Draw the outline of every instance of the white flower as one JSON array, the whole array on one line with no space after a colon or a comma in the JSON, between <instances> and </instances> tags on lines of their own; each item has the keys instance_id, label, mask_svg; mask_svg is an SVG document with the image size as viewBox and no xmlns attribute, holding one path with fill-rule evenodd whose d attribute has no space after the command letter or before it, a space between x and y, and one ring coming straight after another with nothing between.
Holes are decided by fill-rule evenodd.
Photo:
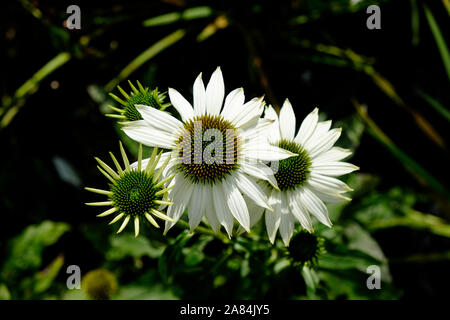
<instances>
[{"instance_id":1,"label":"white flower","mask_svg":"<svg viewBox=\"0 0 450 320\"><path fill-rule=\"evenodd\" d=\"M314 109L303 121L296 136L295 133L295 115L288 99L287 98L280 111L279 118L272 106L266 110L265 118L275 120L269 129L268 136L271 143L299 155L281 161L273 168L280 192L265 183L260 183L269 195L269 204L274 208L273 212L265 211L265 221L269 239L273 243L279 228L284 245L288 246L294 230L294 225L296 220L300 222L301 226L311 232L312 228L310 213L319 221L331 228L332 225L324 202L337 202L351 200L342 194L353 190L335 177L360 169L352 164L340 161L352 153L348 150L333 146L340 136L341 128L330 130L331 121L318 122L318 108ZM256 223L264 212L264 209L255 208L252 212L252 223Z\"/></svg>"},{"instance_id":2,"label":"white flower","mask_svg":"<svg viewBox=\"0 0 450 320\"><path fill-rule=\"evenodd\" d=\"M162 155L162 159L172 153L172 157L165 171L165 175L175 174L169 196L174 203L166 212L176 222L166 222L165 233L178 221L187 207L190 228L195 229L204 215L215 232L222 224L230 237L233 229L234 217L247 232L250 227L250 217L246 203L242 194L251 199L259 206L271 210L267 197L252 177L267 181L277 189L277 184L270 168L261 163L261 161L274 161L287 158L295 154L269 144L266 135L262 134L273 121L261 118L264 107L263 98L255 98L246 103L242 87L229 93L224 101L224 82L220 68L216 68L205 90L201 73L195 81L193 88L193 106L175 89L169 88L168 93L172 104L181 116L182 122L167 113L148 106L136 105L144 120L129 122L122 129L131 138L148 146L159 147L172 150Z\"/></svg>"}]
</instances>

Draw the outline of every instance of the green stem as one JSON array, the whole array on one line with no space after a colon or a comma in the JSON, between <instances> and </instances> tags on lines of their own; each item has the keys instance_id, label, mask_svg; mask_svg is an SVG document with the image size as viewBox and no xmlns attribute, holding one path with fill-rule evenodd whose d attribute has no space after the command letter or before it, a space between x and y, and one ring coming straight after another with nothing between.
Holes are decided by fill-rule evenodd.
<instances>
[{"instance_id":1,"label":"green stem","mask_svg":"<svg viewBox=\"0 0 450 320\"><path fill-rule=\"evenodd\" d=\"M44 79L49 75L69 61L71 57L70 53L66 52L61 52L53 58L48 62L20 87L16 91L12 99L14 105L10 107L10 105L3 106L0 110L0 116L5 112L6 112L0 122L0 129L6 127L12 120L24 104L27 97L36 91L40 82Z\"/></svg>"},{"instance_id":2,"label":"green stem","mask_svg":"<svg viewBox=\"0 0 450 320\"><path fill-rule=\"evenodd\" d=\"M195 228L195 232L203 234L212 236L222 241L223 243L228 244L231 240L223 234L219 232L215 232L211 229L206 228L201 226L199 226ZM190 229L189 223L185 221L180 219L179 221L178 219L177 226L178 226L185 229Z\"/></svg>"},{"instance_id":3,"label":"green stem","mask_svg":"<svg viewBox=\"0 0 450 320\"><path fill-rule=\"evenodd\" d=\"M355 108L361 118L368 126L368 133L388 149L417 180L422 184L424 184L434 189L439 194L443 196L447 199L450 195L450 194L444 185L443 185L423 167L395 145L393 141L383 132L367 113L367 110L354 99L352 99Z\"/></svg>"},{"instance_id":4,"label":"green stem","mask_svg":"<svg viewBox=\"0 0 450 320\"><path fill-rule=\"evenodd\" d=\"M146 62L164 50L174 44L180 40L185 36L186 32L184 29L179 29L174 32L170 34L158 41L148 48L134 59L120 72L118 76L110 81L105 87L105 91L108 92L112 91L113 88L123 80L129 77L129 75L137 69Z\"/></svg>"},{"instance_id":5,"label":"green stem","mask_svg":"<svg viewBox=\"0 0 450 320\"><path fill-rule=\"evenodd\" d=\"M427 19L434 38L442 59L448 77L450 80L450 52L446 44L443 34L442 34L438 25L433 15L429 9L427 5L424 4L425 15Z\"/></svg>"}]
</instances>

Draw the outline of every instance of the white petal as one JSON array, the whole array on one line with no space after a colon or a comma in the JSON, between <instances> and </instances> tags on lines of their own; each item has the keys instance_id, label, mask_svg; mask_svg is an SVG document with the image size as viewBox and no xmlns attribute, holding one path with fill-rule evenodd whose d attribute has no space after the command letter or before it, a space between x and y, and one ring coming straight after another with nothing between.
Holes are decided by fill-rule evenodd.
<instances>
[{"instance_id":1,"label":"white petal","mask_svg":"<svg viewBox=\"0 0 450 320\"><path fill-rule=\"evenodd\" d=\"M360 168L350 163L344 162L335 161L331 162L327 162L317 163L313 162L311 166L311 171L313 171L317 173L322 175L335 176L339 176L347 174L356 170L360 170L358 169Z\"/></svg>"},{"instance_id":2,"label":"white petal","mask_svg":"<svg viewBox=\"0 0 450 320\"><path fill-rule=\"evenodd\" d=\"M175 146L175 141L177 140L177 136L172 133L152 127L144 120L139 120L137 121L133 121L122 127L122 129L125 133L128 136L132 139L143 144L147 146L159 147L167 149L173 149Z\"/></svg>"},{"instance_id":3,"label":"white petal","mask_svg":"<svg viewBox=\"0 0 450 320\"><path fill-rule=\"evenodd\" d=\"M260 162L255 162L251 163L247 162L241 162L240 165L242 172L246 173L256 178L264 180L269 182L274 188L278 189L278 186L272 170L267 166L264 164Z\"/></svg>"},{"instance_id":4,"label":"white petal","mask_svg":"<svg viewBox=\"0 0 450 320\"><path fill-rule=\"evenodd\" d=\"M258 205L252 200L244 195L244 198L246 201L250 217L250 228L252 227L259 222L265 209L262 207Z\"/></svg>"},{"instance_id":5,"label":"white petal","mask_svg":"<svg viewBox=\"0 0 450 320\"><path fill-rule=\"evenodd\" d=\"M317 144L318 140L323 136L327 134L331 126L332 122L331 120L327 120L329 121L318 122L311 136L305 141L303 145L307 150L313 146Z\"/></svg>"},{"instance_id":6,"label":"white petal","mask_svg":"<svg viewBox=\"0 0 450 320\"><path fill-rule=\"evenodd\" d=\"M204 212L205 210L205 215L212 229L216 232L219 230L220 224L219 220L218 219L214 208L213 195L212 191L211 191L209 186L203 185L202 188L202 198L204 202L205 207Z\"/></svg>"},{"instance_id":7,"label":"white petal","mask_svg":"<svg viewBox=\"0 0 450 320\"><path fill-rule=\"evenodd\" d=\"M258 141L253 140L246 144L242 154L248 159L260 160L265 161L275 161L285 159L297 155L289 151L266 143L261 140L256 140Z\"/></svg>"},{"instance_id":8,"label":"white petal","mask_svg":"<svg viewBox=\"0 0 450 320\"><path fill-rule=\"evenodd\" d=\"M282 138L290 141L294 139L295 131L296 120L294 112L291 104L288 99L286 99L280 111L280 116L279 118L281 134Z\"/></svg>"},{"instance_id":9,"label":"white petal","mask_svg":"<svg viewBox=\"0 0 450 320\"><path fill-rule=\"evenodd\" d=\"M266 195L256 182L249 178L244 174L237 172L233 174L234 179L235 177L237 187L241 190L243 194L250 198L258 205L268 209L272 209L268 204L268 200Z\"/></svg>"},{"instance_id":10,"label":"white petal","mask_svg":"<svg viewBox=\"0 0 450 320\"><path fill-rule=\"evenodd\" d=\"M350 191L354 191L348 185L341 181L335 178L318 174L319 173L311 172L308 178L307 183L316 189L323 192L328 193L342 193Z\"/></svg>"},{"instance_id":11,"label":"white petal","mask_svg":"<svg viewBox=\"0 0 450 320\"><path fill-rule=\"evenodd\" d=\"M193 90L193 94L194 114L196 115L201 115L206 114L206 93L204 85L202 79L202 73L200 73L196 79L194 83Z\"/></svg>"},{"instance_id":12,"label":"white petal","mask_svg":"<svg viewBox=\"0 0 450 320\"><path fill-rule=\"evenodd\" d=\"M279 226L281 236L285 246L289 246L289 243L294 231L294 222L293 215L290 213L287 200L286 199L286 194L282 192L282 199L284 203L282 203L281 207L281 211L280 228Z\"/></svg>"},{"instance_id":13,"label":"white petal","mask_svg":"<svg viewBox=\"0 0 450 320\"><path fill-rule=\"evenodd\" d=\"M263 137L268 140L272 142L272 138L270 135L271 129L273 128L274 124L274 120L262 118L257 121L255 126L252 127L242 131L239 134L239 136L244 143L249 141L250 140L257 139ZM279 134L279 130L277 129L278 130L278 134ZM277 142L279 141L278 139Z\"/></svg>"},{"instance_id":14,"label":"white petal","mask_svg":"<svg viewBox=\"0 0 450 320\"><path fill-rule=\"evenodd\" d=\"M306 142L311 136L314 132L316 128L318 120L318 108L315 108L313 111L306 116L301 125L296 137L294 138L295 142L303 146Z\"/></svg>"},{"instance_id":15,"label":"white petal","mask_svg":"<svg viewBox=\"0 0 450 320\"><path fill-rule=\"evenodd\" d=\"M161 180L166 178L175 173L174 171L177 169L176 163L177 164L179 163L179 159L176 159L176 156L174 157L172 152L172 157L169 161L167 165L162 174ZM163 163L163 159L162 155L161 158L156 167L156 169L159 169L164 162Z\"/></svg>"},{"instance_id":16,"label":"white petal","mask_svg":"<svg viewBox=\"0 0 450 320\"><path fill-rule=\"evenodd\" d=\"M323 201L329 203L344 203L352 200L349 198L337 193L325 193L314 188L310 185L308 185L308 189L309 188Z\"/></svg>"},{"instance_id":17,"label":"white petal","mask_svg":"<svg viewBox=\"0 0 450 320\"><path fill-rule=\"evenodd\" d=\"M321 153L329 150L339 138L342 130L339 128L335 129L333 129L329 131L329 132L318 139L315 145L307 147L307 151L311 158L313 158L317 155Z\"/></svg>"},{"instance_id":18,"label":"white petal","mask_svg":"<svg viewBox=\"0 0 450 320\"><path fill-rule=\"evenodd\" d=\"M351 155L353 153L349 150L338 147L334 147L329 150L318 155L314 158L313 157L313 162L315 163L333 161L339 161L344 159Z\"/></svg>"},{"instance_id":19,"label":"white petal","mask_svg":"<svg viewBox=\"0 0 450 320\"><path fill-rule=\"evenodd\" d=\"M269 198L269 203L274 209L273 213L267 210L265 212L265 222L268 235L269 239L272 244L274 243L277 231L280 225L281 217L281 209L280 207L281 203L280 192L273 190Z\"/></svg>"},{"instance_id":20,"label":"white petal","mask_svg":"<svg viewBox=\"0 0 450 320\"><path fill-rule=\"evenodd\" d=\"M267 134L270 142L273 143L277 143L281 140L281 136L279 122L278 116L272 106L270 106L266 109L265 114L265 118L267 119L274 120L274 122L269 128Z\"/></svg>"},{"instance_id":21,"label":"white petal","mask_svg":"<svg viewBox=\"0 0 450 320\"><path fill-rule=\"evenodd\" d=\"M174 204L170 206L168 206L167 213L168 216L175 220L175 222L165 221L165 233L178 221L183 214L186 208L190 198L193 191L193 185L188 182L185 178L180 175L174 178L175 182L175 186L169 193L171 200L173 200Z\"/></svg>"},{"instance_id":22,"label":"white petal","mask_svg":"<svg viewBox=\"0 0 450 320\"><path fill-rule=\"evenodd\" d=\"M221 114L224 118L225 119L231 122L233 121L238 114L242 112L242 106L244 105L245 97L243 88L237 88L229 93L226 98L225 101L224 107L221 113Z\"/></svg>"},{"instance_id":23,"label":"white petal","mask_svg":"<svg viewBox=\"0 0 450 320\"><path fill-rule=\"evenodd\" d=\"M225 91L223 78L222 73L219 66L213 73L209 82L206 89L206 103L207 113L214 115L219 115L222 105Z\"/></svg>"},{"instance_id":24,"label":"white petal","mask_svg":"<svg viewBox=\"0 0 450 320\"><path fill-rule=\"evenodd\" d=\"M159 110L149 106L141 105L135 105L136 108L146 122L147 122L152 126L166 131L171 133L175 133L179 131L179 130L183 128L183 123L166 112Z\"/></svg>"},{"instance_id":25,"label":"white petal","mask_svg":"<svg viewBox=\"0 0 450 320\"><path fill-rule=\"evenodd\" d=\"M168 91L170 99L171 102L174 107L179 113L183 121L185 122L190 119L194 117L194 112L192 107L190 103L176 90L172 88L169 88Z\"/></svg>"},{"instance_id":26,"label":"white petal","mask_svg":"<svg viewBox=\"0 0 450 320\"><path fill-rule=\"evenodd\" d=\"M214 206L217 216L219 223L224 226L227 233L231 238L233 226L234 220L232 215L228 208L225 197L226 197L226 194L222 184L221 183L213 185L213 194Z\"/></svg>"},{"instance_id":27,"label":"white petal","mask_svg":"<svg viewBox=\"0 0 450 320\"><path fill-rule=\"evenodd\" d=\"M244 199L236 185L236 181L230 181L235 179L232 176L231 178L224 180L223 184L226 197L226 201L229 209L232 214L243 228L248 232L250 231L250 219L247 206Z\"/></svg>"},{"instance_id":28,"label":"white petal","mask_svg":"<svg viewBox=\"0 0 450 320\"><path fill-rule=\"evenodd\" d=\"M203 204L205 201L209 201L209 199L202 199L202 185L195 185L195 187L193 187L193 190L191 198L189 202L188 209L188 214L190 229L192 230L196 228L199 224L200 223L203 216L204 208L203 210L204 206Z\"/></svg>"},{"instance_id":29,"label":"white petal","mask_svg":"<svg viewBox=\"0 0 450 320\"><path fill-rule=\"evenodd\" d=\"M299 194L301 202L308 211L312 214L322 223L329 227L333 226L330 219L329 219L327 207L324 204L315 194L306 187L305 187L300 190Z\"/></svg>"},{"instance_id":30,"label":"white petal","mask_svg":"<svg viewBox=\"0 0 450 320\"><path fill-rule=\"evenodd\" d=\"M300 199L299 192L297 191L288 191L287 194L287 201L289 205L291 211L294 216L300 223L303 228L306 229L311 232L312 230L312 225L309 213L305 209L301 203L299 197Z\"/></svg>"},{"instance_id":31,"label":"white petal","mask_svg":"<svg viewBox=\"0 0 450 320\"><path fill-rule=\"evenodd\" d=\"M240 127L244 127L253 121L259 119L261 115L264 110L264 106L263 97L254 98L242 106L242 109L232 121L234 125L238 128Z\"/></svg>"}]
</instances>

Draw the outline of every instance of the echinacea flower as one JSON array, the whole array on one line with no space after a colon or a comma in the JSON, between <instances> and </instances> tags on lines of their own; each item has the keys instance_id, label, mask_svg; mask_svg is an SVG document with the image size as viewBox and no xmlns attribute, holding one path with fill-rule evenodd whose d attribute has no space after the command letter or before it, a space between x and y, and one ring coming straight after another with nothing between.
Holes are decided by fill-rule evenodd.
<instances>
[{"instance_id":1,"label":"echinacea flower","mask_svg":"<svg viewBox=\"0 0 450 320\"><path fill-rule=\"evenodd\" d=\"M155 227L159 228L158 224L153 217L154 216L166 221L174 221L162 212L158 210L160 206L171 205L172 203L163 198L167 196L169 189L164 186L172 181L173 176L162 178L162 174L171 157L166 157L164 163L160 164L161 152L157 155L157 148L154 148L152 155L146 163L146 168L142 167L142 145L139 146L139 151L137 167L132 169L121 142L120 149L125 167L122 168L114 155L110 151L110 155L116 167L117 171L114 170L99 158L95 158L99 164L98 169L110 182L108 190L85 187L85 189L92 192L108 196L108 201L85 203L90 206L111 206L111 208L96 216L105 217L114 213L118 213L110 223L112 224L124 219L117 233L121 233L130 220L134 220L135 236L139 235L140 218L144 218Z\"/></svg>"},{"instance_id":2,"label":"echinacea flower","mask_svg":"<svg viewBox=\"0 0 450 320\"><path fill-rule=\"evenodd\" d=\"M250 221L248 209L243 194L254 201L257 205L272 210L267 201L267 196L252 178L261 179L270 182L276 188L276 182L270 169L260 161L274 161L287 158L295 154L269 144L266 136L261 134L273 120L261 119L261 115L264 110L263 98L255 98L246 103L242 87L229 93L224 101L225 88L221 70L217 67L205 90L201 73L195 81L193 88L193 106L175 89L169 88L168 92L171 103L181 116L181 121L166 113L150 106L135 105L143 119L125 124L123 130L129 137L145 145L168 149L172 151L164 154L162 158L172 153L172 158L166 170L177 175L174 179L175 187L169 192L174 205L168 208L167 215L178 222L187 207L190 228L195 229L204 215L215 232L222 224L230 237L233 231L234 217L244 229L249 231ZM173 226L174 222L166 222L165 233Z\"/></svg>"},{"instance_id":3,"label":"echinacea flower","mask_svg":"<svg viewBox=\"0 0 450 320\"><path fill-rule=\"evenodd\" d=\"M273 243L279 229L284 244L288 246L294 230L295 221L299 221L303 228L311 232L313 229L310 214L314 216L317 220L328 227L332 226L325 202L337 202L350 200L344 193L353 190L344 183L336 178L337 177L358 170L356 165L340 161L352 154L349 150L333 146L340 136L341 128L330 129L331 121L318 122L318 108L314 109L303 121L296 136L295 127L296 121L294 112L287 98L280 111L279 117L271 106L266 111L265 118L274 120L267 133L271 143L298 155L281 161L273 168L278 185L279 191L266 183L265 188L269 195L269 204L274 208L273 212L265 210L265 221L269 240ZM253 210L252 221L257 221L262 214L264 210Z\"/></svg>"}]
</instances>

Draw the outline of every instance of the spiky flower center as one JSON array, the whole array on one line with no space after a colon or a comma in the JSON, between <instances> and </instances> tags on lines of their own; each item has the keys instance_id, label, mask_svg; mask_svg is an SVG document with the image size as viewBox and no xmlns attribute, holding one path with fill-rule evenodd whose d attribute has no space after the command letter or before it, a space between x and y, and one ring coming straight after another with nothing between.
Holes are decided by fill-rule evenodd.
<instances>
[{"instance_id":1,"label":"spiky flower center","mask_svg":"<svg viewBox=\"0 0 450 320\"><path fill-rule=\"evenodd\" d=\"M323 250L323 239L317 237L317 236L306 231L300 231L293 237L288 248L289 253L294 261L302 264L309 263L315 263L319 255Z\"/></svg>"},{"instance_id":2,"label":"spiky flower center","mask_svg":"<svg viewBox=\"0 0 450 320\"><path fill-rule=\"evenodd\" d=\"M310 173L311 160L305 149L300 145L292 141L288 141L283 139L277 144L281 148L297 154L299 155L278 161L278 168L274 168L276 181L281 191L292 189L303 186L306 182Z\"/></svg>"},{"instance_id":3,"label":"spiky flower center","mask_svg":"<svg viewBox=\"0 0 450 320\"><path fill-rule=\"evenodd\" d=\"M125 172L123 176L116 180L116 184L111 185L111 189L112 195L110 196L111 200L120 213L122 212L133 217L138 216L143 216L152 209L156 209L159 205L154 203L155 200L161 200L162 196L157 196L156 193L162 189L157 187L156 187L152 177L146 171L128 171L130 172Z\"/></svg>"},{"instance_id":4,"label":"spiky flower center","mask_svg":"<svg viewBox=\"0 0 450 320\"><path fill-rule=\"evenodd\" d=\"M194 183L214 183L223 179L238 167L238 154L239 142L235 127L228 121L219 115L204 115L197 116L185 123L183 132L177 141L178 147L178 155L181 161L178 168L184 175Z\"/></svg>"},{"instance_id":5,"label":"spiky flower center","mask_svg":"<svg viewBox=\"0 0 450 320\"><path fill-rule=\"evenodd\" d=\"M151 91L146 91L144 92L134 93L130 95L128 99L126 100L127 104L124 109L124 115L128 121L142 120L142 116L136 109L135 105L146 105L155 108L159 109L162 103L159 99L157 92Z\"/></svg>"}]
</instances>

